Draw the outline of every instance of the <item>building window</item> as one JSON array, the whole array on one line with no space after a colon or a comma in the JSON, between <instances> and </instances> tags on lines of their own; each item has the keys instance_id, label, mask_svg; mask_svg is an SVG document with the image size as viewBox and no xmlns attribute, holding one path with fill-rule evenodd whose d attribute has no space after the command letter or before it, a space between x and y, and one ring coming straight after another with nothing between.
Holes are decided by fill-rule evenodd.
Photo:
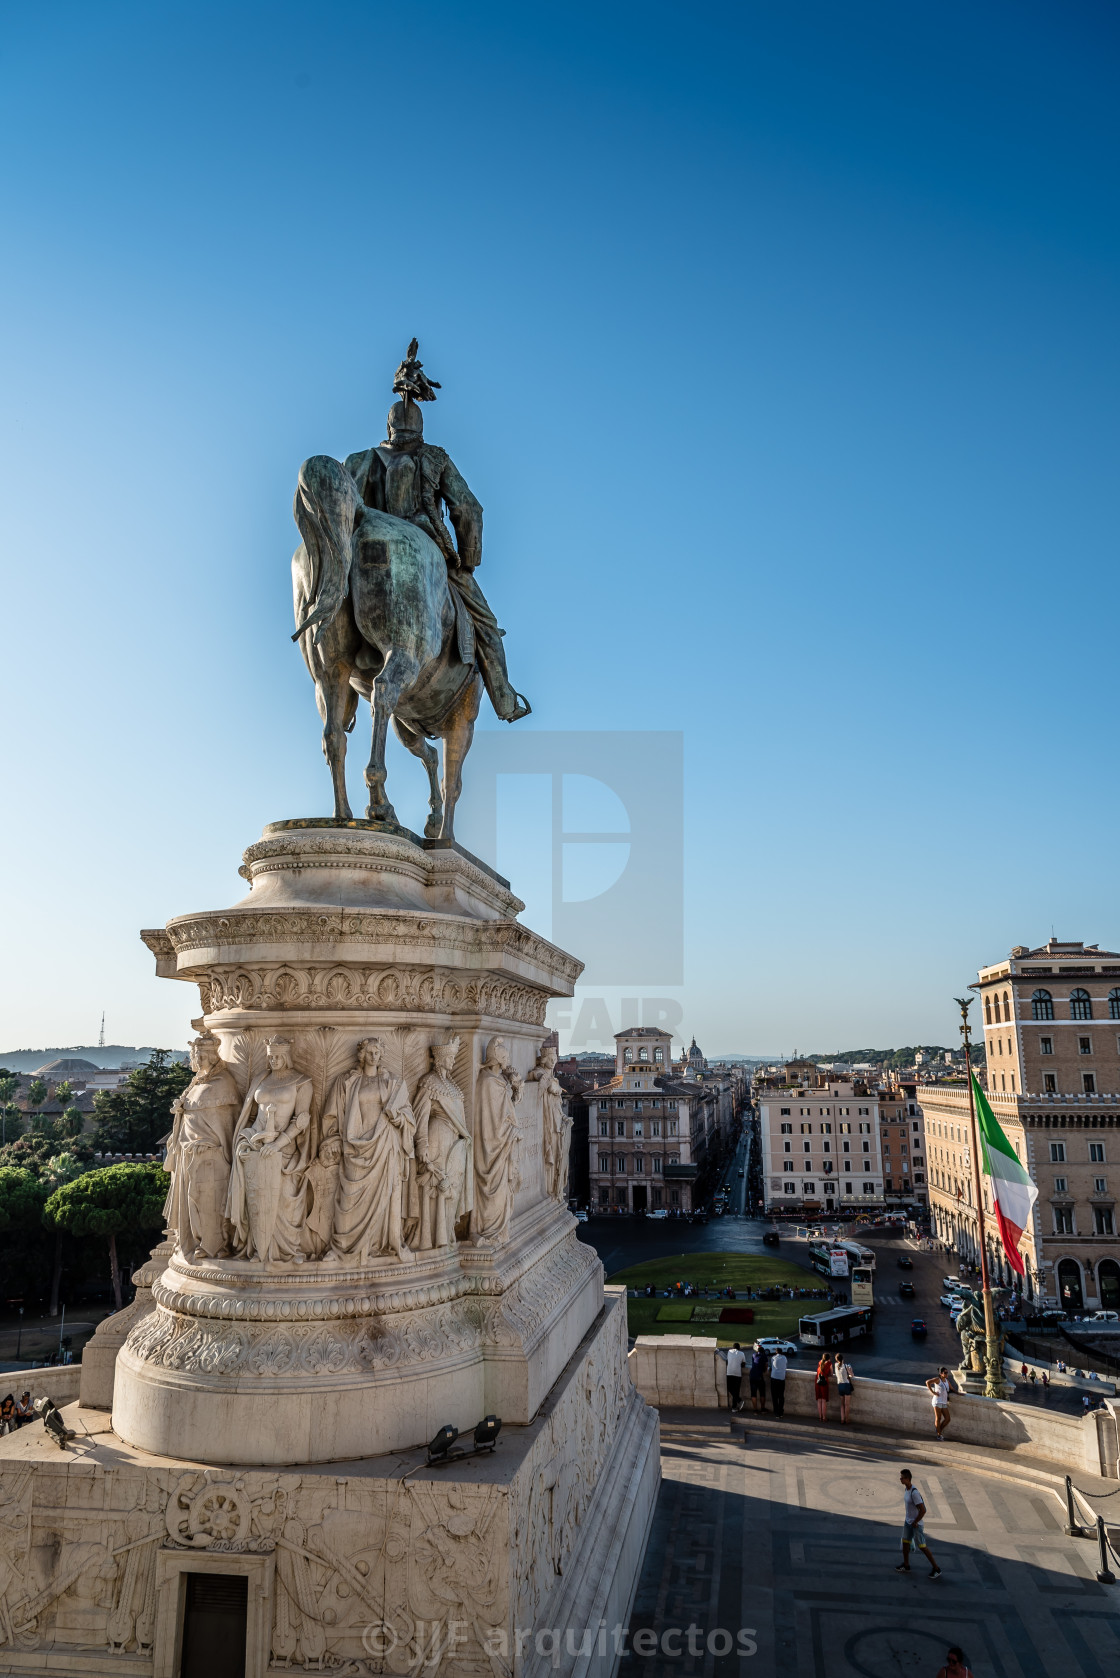
<instances>
[{"instance_id":1,"label":"building window","mask_svg":"<svg viewBox=\"0 0 1120 1678\"><path fill-rule=\"evenodd\" d=\"M783 1163L783 1171L787 1173L792 1173L794 1169L794 1165L792 1160L785 1160Z\"/></svg>"},{"instance_id":2,"label":"building window","mask_svg":"<svg viewBox=\"0 0 1120 1678\"><path fill-rule=\"evenodd\" d=\"M660 1208L663 1200L663 1191L659 1186L654 1186L651 1191L653 1204L655 1208Z\"/></svg>"},{"instance_id":3,"label":"building window","mask_svg":"<svg viewBox=\"0 0 1120 1678\"><path fill-rule=\"evenodd\" d=\"M791 1108L780 1108L780 1116L789 1116L791 1113ZM783 1130L788 1127L783 1126Z\"/></svg>"},{"instance_id":4,"label":"building window","mask_svg":"<svg viewBox=\"0 0 1120 1678\"><path fill-rule=\"evenodd\" d=\"M670 1201L672 1205L679 1205L680 1201L680 1191L675 1189L670 1191Z\"/></svg>"},{"instance_id":5,"label":"building window","mask_svg":"<svg viewBox=\"0 0 1120 1678\"><path fill-rule=\"evenodd\" d=\"M1113 1220L1113 1212L1111 1208L1097 1207L1094 1210L1095 1233L1099 1235L1106 1235L1110 1236L1114 1233Z\"/></svg>"},{"instance_id":6,"label":"building window","mask_svg":"<svg viewBox=\"0 0 1120 1678\"><path fill-rule=\"evenodd\" d=\"M654 1174L660 1174L662 1171L662 1156L654 1156L652 1160L652 1170Z\"/></svg>"},{"instance_id":7,"label":"building window","mask_svg":"<svg viewBox=\"0 0 1120 1678\"><path fill-rule=\"evenodd\" d=\"M664 1050L660 1048L656 1048L654 1051L654 1062L658 1064L664 1064Z\"/></svg>"},{"instance_id":8,"label":"building window","mask_svg":"<svg viewBox=\"0 0 1120 1678\"><path fill-rule=\"evenodd\" d=\"M634 1056L632 1048L626 1048L624 1051L624 1062L632 1062Z\"/></svg>"},{"instance_id":9,"label":"building window","mask_svg":"<svg viewBox=\"0 0 1120 1678\"><path fill-rule=\"evenodd\" d=\"M650 1131L651 1137L659 1137L661 1133L660 1121L651 1121Z\"/></svg>"},{"instance_id":10,"label":"building window","mask_svg":"<svg viewBox=\"0 0 1120 1678\"><path fill-rule=\"evenodd\" d=\"M640 1155L635 1155L634 1164L634 1170L635 1174L644 1174L644 1156Z\"/></svg>"},{"instance_id":11,"label":"building window","mask_svg":"<svg viewBox=\"0 0 1120 1678\"><path fill-rule=\"evenodd\" d=\"M1049 1036L1043 1036L1039 1038L1040 1053L1045 1056L1053 1055L1053 1039Z\"/></svg>"},{"instance_id":12,"label":"building window","mask_svg":"<svg viewBox=\"0 0 1120 1678\"><path fill-rule=\"evenodd\" d=\"M1120 1019L1120 988L1114 988L1109 991L1108 997L1109 1017L1112 1019Z\"/></svg>"},{"instance_id":13,"label":"building window","mask_svg":"<svg viewBox=\"0 0 1120 1678\"><path fill-rule=\"evenodd\" d=\"M640 1121L635 1121L633 1128L633 1133L634 1137L639 1139L643 1137L643 1123Z\"/></svg>"},{"instance_id":14,"label":"building window","mask_svg":"<svg viewBox=\"0 0 1120 1678\"><path fill-rule=\"evenodd\" d=\"M1005 991L1003 994L1003 1018L1005 1022L1010 1022L1011 1016L1009 998L1009 994Z\"/></svg>"},{"instance_id":15,"label":"building window","mask_svg":"<svg viewBox=\"0 0 1120 1678\"><path fill-rule=\"evenodd\" d=\"M1089 1159L1091 1163L1105 1163L1105 1145L1101 1142L1090 1142L1089 1147Z\"/></svg>"},{"instance_id":16,"label":"building window","mask_svg":"<svg viewBox=\"0 0 1120 1678\"><path fill-rule=\"evenodd\" d=\"M1066 1152L1064 1142L1050 1142L1050 1159L1051 1163L1064 1163L1066 1159Z\"/></svg>"},{"instance_id":17,"label":"building window","mask_svg":"<svg viewBox=\"0 0 1120 1678\"><path fill-rule=\"evenodd\" d=\"M615 1131L616 1137L625 1137L625 1126L623 1121L616 1121Z\"/></svg>"},{"instance_id":18,"label":"building window","mask_svg":"<svg viewBox=\"0 0 1120 1678\"><path fill-rule=\"evenodd\" d=\"M781 1130L781 1134L786 1135L792 1134L792 1124L786 1123L781 1125L780 1130Z\"/></svg>"},{"instance_id":19,"label":"building window","mask_svg":"<svg viewBox=\"0 0 1120 1678\"><path fill-rule=\"evenodd\" d=\"M984 999L985 1016L986 1024L990 1027L992 1023L991 997L986 995Z\"/></svg>"},{"instance_id":20,"label":"building window","mask_svg":"<svg viewBox=\"0 0 1120 1678\"><path fill-rule=\"evenodd\" d=\"M1092 1045L1091 1038L1087 1036L1080 1036L1078 1040L1079 1048L1079 1053L1083 1055L1090 1055L1092 1052Z\"/></svg>"},{"instance_id":21,"label":"building window","mask_svg":"<svg viewBox=\"0 0 1120 1678\"><path fill-rule=\"evenodd\" d=\"M864 1195L873 1195L875 1192L875 1184L872 1182L864 1182L862 1191Z\"/></svg>"},{"instance_id":22,"label":"building window","mask_svg":"<svg viewBox=\"0 0 1120 1678\"><path fill-rule=\"evenodd\" d=\"M803 1180L802 1185L802 1192L806 1195L812 1195L816 1193L815 1187L815 1183L811 1181Z\"/></svg>"},{"instance_id":23,"label":"building window","mask_svg":"<svg viewBox=\"0 0 1120 1678\"><path fill-rule=\"evenodd\" d=\"M812 1124L806 1124L802 1123L800 1127L801 1134L803 1135L812 1133Z\"/></svg>"},{"instance_id":24,"label":"building window","mask_svg":"<svg viewBox=\"0 0 1120 1678\"><path fill-rule=\"evenodd\" d=\"M792 1143L788 1140L783 1143L783 1149L786 1154L790 1153L792 1148Z\"/></svg>"},{"instance_id":25,"label":"building window","mask_svg":"<svg viewBox=\"0 0 1120 1678\"><path fill-rule=\"evenodd\" d=\"M1103 1195L1107 1193L1107 1180L1103 1177L1098 1177L1094 1179L1094 1193L1098 1195Z\"/></svg>"},{"instance_id":26,"label":"building window","mask_svg":"<svg viewBox=\"0 0 1120 1678\"><path fill-rule=\"evenodd\" d=\"M1082 1075L1083 1089L1083 1093L1090 1095L1095 1094L1095 1075L1091 1073L1086 1073Z\"/></svg>"},{"instance_id":27,"label":"building window","mask_svg":"<svg viewBox=\"0 0 1120 1678\"><path fill-rule=\"evenodd\" d=\"M1070 1235L1074 1234L1073 1223L1073 1213L1071 1208L1065 1207L1054 1207L1053 1212L1054 1233L1058 1235Z\"/></svg>"},{"instance_id":28,"label":"building window","mask_svg":"<svg viewBox=\"0 0 1120 1678\"><path fill-rule=\"evenodd\" d=\"M598 1168L601 1173L609 1173L610 1169L610 1155L599 1154L598 1159Z\"/></svg>"},{"instance_id":29,"label":"building window","mask_svg":"<svg viewBox=\"0 0 1120 1678\"><path fill-rule=\"evenodd\" d=\"M787 1182L784 1186L784 1192L791 1195L796 1193L796 1184L792 1182Z\"/></svg>"},{"instance_id":30,"label":"building window","mask_svg":"<svg viewBox=\"0 0 1120 1678\"><path fill-rule=\"evenodd\" d=\"M1047 1072L1044 1076L1044 1093L1056 1093L1056 1078L1054 1074Z\"/></svg>"},{"instance_id":31,"label":"building window","mask_svg":"<svg viewBox=\"0 0 1120 1678\"><path fill-rule=\"evenodd\" d=\"M812 1145L810 1141L806 1140L803 1144L803 1149L805 1153L811 1153Z\"/></svg>"},{"instance_id":32,"label":"building window","mask_svg":"<svg viewBox=\"0 0 1120 1678\"><path fill-rule=\"evenodd\" d=\"M605 1137L609 1135L609 1125L607 1120L599 1120L599 1135Z\"/></svg>"},{"instance_id":33,"label":"building window","mask_svg":"<svg viewBox=\"0 0 1120 1678\"><path fill-rule=\"evenodd\" d=\"M610 1201L610 1193L609 1188L601 1188L599 1194L600 1205L604 1206L608 1206Z\"/></svg>"},{"instance_id":34,"label":"building window","mask_svg":"<svg viewBox=\"0 0 1120 1678\"><path fill-rule=\"evenodd\" d=\"M1053 1180L1053 1193L1063 1193L1067 1192L1067 1178L1064 1176L1055 1176Z\"/></svg>"},{"instance_id":35,"label":"building window","mask_svg":"<svg viewBox=\"0 0 1120 1678\"><path fill-rule=\"evenodd\" d=\"M1052 1020L1054 1016L1052 995L1048 990L1040 989L1034 992L1031 1000L1032 1018L1036 1020Z\"/></svg>"},{"instance_id":36,"label":"building window","mask_svg":"<svg viewBox=\"0 0 1120 1678\"><path fill-rule=\"evenodd\" d=\"M870 1143L865 1139L862 1144L862 1150L865 1154L870 1152Z\"/></svg>"},{"instance_id":37,"label":"building window","mask_svg":"<svg viewBox=\"0 0 1120 1678\"><path fill-rule=\"evenodd\" d=\"M844 1140L842 1144L842 1150L845 1154L850 1152L850 1143L848 1140Z\"/></svg>"},{"instance_id":38,"label":"building window","mask_svg":"<svg viewBox=\"0 0 1120 1678\"><path fill-rule=\"evenodd\" d=\"M1092 1008L1090 995L1086 990L1079 988L1070 993L1070 1017L1074 1020L1092 1020Z\"/></svg>"}]
</instances>

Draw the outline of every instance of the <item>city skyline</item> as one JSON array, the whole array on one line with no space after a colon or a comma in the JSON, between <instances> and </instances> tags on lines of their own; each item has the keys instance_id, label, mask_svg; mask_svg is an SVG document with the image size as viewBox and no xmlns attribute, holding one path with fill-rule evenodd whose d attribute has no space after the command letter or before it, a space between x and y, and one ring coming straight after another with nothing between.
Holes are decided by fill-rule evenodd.
<instances>
[{"instance_id":1,"label":"city skyline","mask_svg":"<svg viewBox=\"0 0 1120 1678\"><path fill-rule=\"evenodd\" d=\"M365 448L381 435L392 372L413 333L440 392L426 430L452 453L487 510L482 583L506 632L511 675L535 707L507 736L681 735L680 865L683 983L581 986L575 1005L601 997L616 1030L623 997L671 1003L702 1044L955 1042L954 993L1015 946L1056 936L1116 946L1111 708L1117 278L1116 20L1094 9L985 4L924 15L873 3L779 15L653 7L426 8L422 16L350 5L256 7L54 9L7 20L4 333L9 393L3 431L9 636L1 668L9 818L0 841L10 887L1 1013L8 1042L80 1042L108 1009L116 1036L182 1047L200 1010L195 990L158 981L139 929L243 896L236 866L267 821L330 811L313 695L290 635L291 492L303 457ZM326 259L300 205L337 173L341 231ZM401 819L423 825L423 771L394 747L389 769ZM526 837L510 877L528 901L548 858ZM423 65L424 99L401 104L401 65ZM351 753L354 797L369 735L361 717Z\"/></svg>"}]
</instances>

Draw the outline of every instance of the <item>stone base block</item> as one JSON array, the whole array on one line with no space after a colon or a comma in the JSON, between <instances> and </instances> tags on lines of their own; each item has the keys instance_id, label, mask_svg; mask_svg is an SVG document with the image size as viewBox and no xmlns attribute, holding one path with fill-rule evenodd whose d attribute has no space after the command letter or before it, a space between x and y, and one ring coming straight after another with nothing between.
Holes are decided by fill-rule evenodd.
<instances>
[{"instance_id":1,"label":"stone base block","mask_svg":"<svg viewBox=\"0 0 1120 1678\"><path fill-rule=\"evenodd\" d=\"M608 1288L604 1304L529 1425L504 1428L496 1452L429 1468L423 1452L280 1470L259 1466L213 1468L196 1461L157 1459L119 1439L103 1413L74 1407L66 1413L78 1436L63 1453L34 1425L0 1442L0 1573L9 1639L0 1643L0 1673L25 1677L47 1673L174 1678L196 1599L188 1587L191 1574L246 1579L246 1678L289 1669L371 1674L417 1672L454 1678L542 1678L545 1671L608 1678L618 1661L610 1628L627 1622L659 1481L658 1422L627 1376L625 1292Z\"/></svg>"}]
</instances>

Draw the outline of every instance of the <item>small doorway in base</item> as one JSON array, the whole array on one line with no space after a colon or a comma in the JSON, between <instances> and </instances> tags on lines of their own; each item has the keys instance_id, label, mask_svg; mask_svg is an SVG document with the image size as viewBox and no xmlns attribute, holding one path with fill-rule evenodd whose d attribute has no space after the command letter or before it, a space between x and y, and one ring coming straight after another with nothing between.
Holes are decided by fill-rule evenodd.
<instances>
[{"instance_id":1,"label":"small doorway in base","mask_svg":"<svg viewBox=\"0 0 1120 1678\"><path fill-rule=\"evenodd\" d=\"M248 1578L243 1575L187 1573L180 1678L245 1678L248 1595Z\"/></svg>"},{"instance_id":2,"label":"small doorway in base","mask_svg":"<svg viewBox=\"0 0 1120 1678\"><path fill-rule=\"evenodd\" d=\"M641 1212L644 1213L647 1209L647 1188L643 1185L634 1185L632 1190L633 1198L633 1209L635 1213Z\"/></svg>"}]
</instances>

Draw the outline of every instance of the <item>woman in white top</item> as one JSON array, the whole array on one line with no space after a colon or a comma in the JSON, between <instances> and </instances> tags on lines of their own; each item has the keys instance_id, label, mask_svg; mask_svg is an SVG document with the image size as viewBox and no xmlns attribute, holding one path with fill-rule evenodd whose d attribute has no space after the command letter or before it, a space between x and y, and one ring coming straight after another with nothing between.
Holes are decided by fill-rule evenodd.
<instances>
[{"instance_id":1,"label":"woman in white top","mask_svg":"<svg viewBox=\"0 0 1120 1678\"><path fill-rule=\"evenodd\" d=\"M837 1352L834 1358L835 1375L840 1406L840 1423L847 1423L850 1418L850 1406L854 1380L853 1372L843 1353Z\"/></svg>"}]
</instances>

